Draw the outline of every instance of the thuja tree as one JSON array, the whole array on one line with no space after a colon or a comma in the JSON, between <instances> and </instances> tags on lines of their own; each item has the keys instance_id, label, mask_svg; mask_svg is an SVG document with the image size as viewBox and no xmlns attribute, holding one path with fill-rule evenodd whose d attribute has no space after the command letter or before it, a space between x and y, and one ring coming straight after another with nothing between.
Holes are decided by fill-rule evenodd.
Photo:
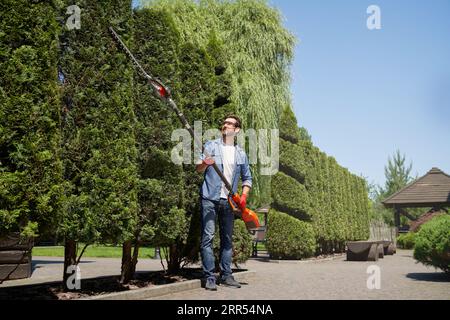
<instances>
[{"instance_id":1,"label":"thuja tree","mask_svg":"<svg viewBox=\"0 0 450 320\"><path fill-rule=\"evenodd\" d=\"M288 213L302 220L311 221L312 217L310 198L308 191L305 186L305 179L311 165L308 161L309 157L308 148L302 148L301 142L310 145L310 142L302 140L302 136L301 131L298 127L296 119L290 107L288 105L283 112L280 121L280 172L275 175L272 179L272 207L278 211Z\"/></svg>"},{"instance_id":2,"label":"thuja tree","mask_svg":"<svg viewBox=\"0 0 450 320\"><path fill-rule=\"evenodd\" d=\"M129 264L128 272L123 273L123 282L128 281L133 275L137 260L137 252L140 243L147 242L162 247L167 259L169 273L176 273L185 262L197 261L198 257L200 230L199 186L202 181L202 176L196 173L193 163L180 165L172 162L172 152L177 141L171 141L172 131L183 127L171 109L153 96L150 87L140 76L136 74L134 90L134 103L137 120L136 129L140 186L139 193L139 221L134 233L134 239L124 244L124 267ZM169 86L178 105L191 125L196 121L202 121L203 130L218 128L220 121L227 112L233 112L234 108L229 102L229 81L227 77L223 45L212 32L205 46L199 47L181 39L180 34L171 14L167 11L157 8L145 8L134 11L134 23L132 49L142 66ZM134 243L134 251L131 255L131 243ZM189 161L194 160L192 155Z\"/></svg>"},{"instance_id":3,"label":"thuja tree","mask_svg":"<svg viewBox=\"0 0 450 320\"><path fill-rule=\"evenodd\" d=\"M195 46L204 47L210 42L212 32L222 42L227 66L225 71L230 77L230 101L236 108L237 114L243 118L245 128L262 129L274 129L278 128L279 117L285 105L289 104L289 65L292 61L295 41L293 36L284 28L281 15L278 11L272 8L264 0L226 1L208 0L204 1L184 0L141 1L146 6L162 8L171 12L184 42L192 42ZM266 195L271 183L262 183L259 165L251 166L254 180L251 201L258 205L265 202L261 195Z\"/></svg>"},{"instance_id":4,"label":"thuja tree","mask_svg":"<svg viewBox=\"0 0 450 320\"><path fill-rule=\"evenodd\" d=\"M302 135L298 127L296 119L290 107L288 105L283 112L280 121L280 171L272 179L272 208L269 214L268 237L268 249L271 256L278 258L302 258L310 256L314 253L316 238L312 225L312 221L315 215L313 210L311 201L313 201L305 185L305 181L311 165L308 161L309 158L308 149L301 147L301 142L310 143L301 139ZM287 214L302 221L296 228L289 228L288 233L283 241L282 249L279 249L281 239L276 235L285 234L282 222L288 222Z\"/></svg>"},{"instance_id":5,"label":"thuja tree","mask_svg":"<svg viewBox=\"0 0 450 320\"><path fill-rule=\"evenodd\" d=\"M198 47L190 43L184 43L181 47L178 83L179 87L178 95L175 96L187 119L190 124L201 120L204 131L210 129L218 129L220 122L228 112L234 113L235 108L229 101L229 82L227 72L227 66L224 62L222 53L223 47L221 43L212 33L210 39L205 47ZM203 176L195 172L195 163L191 164L183 164L185 175L184 181L186 201L184 208L189 218L189 224L185 233L177 237L176 241L169 246L169 252L170 262L169 267L171 272L177 272L183 262L192 262L197 261L200 238L200 213L199 188L203 180Z\"/></svg>"},{"instance_id":6,"label":"thuja tree","mask_svg":"<svg viewBox=\"0 0 450 320\"><path fill-rule=\"evenodd\" d=\"M175 146L171 139L172 132L179 124L173 113L154 96L150 86L136 71L134 75L133 99L136 118L135 130L138 153L137 161L139 176L138 199L139 206L138 213L138 222L133 231L133 237L123 243L122 272L122 282L127 282L134 276L139 249L142 243L151 243L157 246L170 246L183 233L187 223L184 208L184 173L181 167L175 165L171 160L170 150ZM179 35L169 15L165 11L147 10L138 10L133 13L133 40L130 44L131 49L144 68L160 79L175 92L179 91L176 80L178 76L180 45Z\"/></svg>"},{"instance_id":7,"label":"thuja tree","mask_svg":"<svg viewBox=\"0 0 450 320\"><path fill-rule=\"evenodd\" d=\"M133 71L126 56L116 45L109 34L108 28L111 24L118 30L126 41L130 39L131 1L123 0L112 3L108 1L86 1L76 3L81 9L81 29L65 30L61 40L62 50L60 58L63 98L62 156L64 163L65 197L58 232L65 237L65 268L78 263L82 253L77 257L77 242L88 244L99 242L117 243L131 238L137 221L138 179L136 142L134 128L135 119L132 97ZM64 5L71 5L72 1L67 1ZM66 13L64 6L60 14ZM67 276L64 272L64 285Z\"/></svg>"},{"instance_id":8,"label":"thuja tree","mask_svg":"<svg viewBox=\"0 0 450 320\"><path fill-rule=\"evenodd\" d=\"M3 0L0 5L0 185L0 234L20 232L25 236L34 236L45 233L54 225L58 209L61 190L61 163L58 153L60 139L59 128L59 93L57 85L57 42L59 27L55 18L57 11L55 5L52 1L39 2Z\"/></svg>"}]
</instances>

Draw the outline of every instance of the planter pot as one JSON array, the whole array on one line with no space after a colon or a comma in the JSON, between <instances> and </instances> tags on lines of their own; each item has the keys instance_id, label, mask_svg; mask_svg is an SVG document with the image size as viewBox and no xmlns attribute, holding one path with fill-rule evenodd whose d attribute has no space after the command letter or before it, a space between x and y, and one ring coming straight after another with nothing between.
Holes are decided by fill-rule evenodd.
<instances>
[{"instance_id":1,"label":"planter pot","mask_svg":"<svg viewBox=\"0 0 450 320\"><path fill-rule=\"evenodd\" d=\"M25 239L20 237L20 233L12 233L6 236L0 237L0 281L20 279L31 277L32 269L32 261L31 252L34 242L32 238Z\"/></svg>"}]
</instances>

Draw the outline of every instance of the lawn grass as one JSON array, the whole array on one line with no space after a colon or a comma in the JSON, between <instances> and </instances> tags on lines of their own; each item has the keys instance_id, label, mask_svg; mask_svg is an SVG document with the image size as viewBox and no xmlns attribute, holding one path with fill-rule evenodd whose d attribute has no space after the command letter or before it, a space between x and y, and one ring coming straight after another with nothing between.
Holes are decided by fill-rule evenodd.
<instances>
[{"instance_id":1,"label":"lawn grass","mask_svg":"<svg viewBox=\"0 0 450 320\"><path fill-rule=\"evenodd\" d=\"M267 249L264 243L258 243L257 245L257 249L258 251L263 250L261 251L266 251Z\"/></svg>"},{"instance_id":2,"label":"lawn grass","mask_svg":"<svg viewBox=\"0 0 450 320\"><path fill-rule=\"evenodd\" d=\"M83 257L111 258L122 258L122 246L92 245L88 246L83 255ZM32 248L32 256L60 257L64 257L64 246L37 246ZM139 250L139 258L154 258L155 249L148 247L141 247ZM257 247L259 251L263 251L267 250L263 243L258 243ZM78 255L84 246L80 245L78 248ZM164 257L162 250L161 251L161 255Z\"/></svg>"},{"instance_id":3,"label":"lawn grass","mask_svg":"<svg viewBox=\"0 0 450 320\"><path fill-rule=\"evenodd\" d=\"M119 246L92 245L88 246L83 255L83 257L90 257L113 258L122 258L122 248L123 247ZM32 251L32 255L35 256L64 257L64 246L43 246L41 247L34 247ZM153 258L155 249L147 247L141 247L139 250L139 258ZM78 248L78 254L80 253L84 246L80 245Z\"/></svg>"}]
</instances>

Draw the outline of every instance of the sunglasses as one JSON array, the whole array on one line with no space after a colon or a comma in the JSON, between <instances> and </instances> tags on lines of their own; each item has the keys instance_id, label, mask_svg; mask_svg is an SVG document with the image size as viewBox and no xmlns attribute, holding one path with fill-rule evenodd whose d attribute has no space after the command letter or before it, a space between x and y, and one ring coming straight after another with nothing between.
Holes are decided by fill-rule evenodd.
<instances>
[{"instance_id":1,"label":"sunglasses","mask_svg":"<svg viewBox=\"0 0 450 320\"><path fill-rule=\"evenodd\" d=\"M224 120L223 125L231 125L229 126L237 127L237 122L225 121Z\"/></svg>"}]
</instances>

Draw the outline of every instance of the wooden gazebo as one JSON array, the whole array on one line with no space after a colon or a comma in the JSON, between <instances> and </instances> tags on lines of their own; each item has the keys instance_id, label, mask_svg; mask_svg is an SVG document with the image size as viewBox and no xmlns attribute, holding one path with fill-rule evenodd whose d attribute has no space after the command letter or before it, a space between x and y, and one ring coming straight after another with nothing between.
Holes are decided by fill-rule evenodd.
<instances>
[{"instance_id":1,"label":"wooden gazebo","mask_svg":"<svg viewBox=\"0 0 450 320\"><path fill-rule=\"evenodd\" d=\"M398 231L400 224L400 215L404 215L411 220L415 220L406 210L406 208L431 207L435 210L440 210L450 206L450 176L437 168L433 168L424 176L411 183L404 188L389 197L382 202L386 208L393 208L395 211L395 223Z\"/></svg>"}]
</instances>

